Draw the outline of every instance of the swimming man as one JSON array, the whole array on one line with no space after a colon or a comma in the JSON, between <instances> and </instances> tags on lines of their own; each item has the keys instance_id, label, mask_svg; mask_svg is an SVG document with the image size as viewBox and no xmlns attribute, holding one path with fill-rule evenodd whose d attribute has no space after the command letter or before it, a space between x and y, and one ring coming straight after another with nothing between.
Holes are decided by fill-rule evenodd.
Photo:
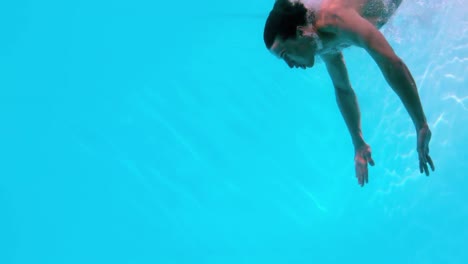
<instances>
[{"instance_id":1,"label":"swimming man","mask_svg":"<svg viewBox=\"0 0 468 264\"><path fill-rule=\"evenodd\" d=\"M338 105L350 133L355 150L355 169L358 182L361 186L368 182L368 164L374 165L370 147L364 140L361 130L359 106L354 92L351 86L343 56L341 50L346 47L357 46L365 49L377 64L386 80L402 101L412 120L416 130L420 172L429 175L428 164L434 172L434 165L429 153L429 143L431 135L414 80L406 65L396 54L385 38L378 29L384 25L393 14L403 0L277 0L266 22L264 32L264 40L267 47L272 53L286 62L290 68L300 68L305 69L314 66L315 56L320 56L325 63L333 84Z\"/></svg>"}]
</instances>

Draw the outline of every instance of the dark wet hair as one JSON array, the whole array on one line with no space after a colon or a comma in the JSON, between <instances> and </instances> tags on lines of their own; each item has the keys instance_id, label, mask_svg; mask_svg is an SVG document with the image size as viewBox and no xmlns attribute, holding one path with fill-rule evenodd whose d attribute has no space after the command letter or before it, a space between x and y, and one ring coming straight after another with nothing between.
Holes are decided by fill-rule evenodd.
<instances>
[{"instance_id":1,"label":"dark wet hair","mask_svg":"<svg viewBox=\"0 0 468 264\"><path fill-rule=\"evenodd\" d=\"M276 37L279 36L284 40L290 38L295 38L296 34L297 26L303 26L307 24L307 9L303 4L298 2L292 3L288 0L277 0L274 5L266 21L264 29L264 41L267 49L270 49L273 44Z\"/></svg>"}]
</instances>

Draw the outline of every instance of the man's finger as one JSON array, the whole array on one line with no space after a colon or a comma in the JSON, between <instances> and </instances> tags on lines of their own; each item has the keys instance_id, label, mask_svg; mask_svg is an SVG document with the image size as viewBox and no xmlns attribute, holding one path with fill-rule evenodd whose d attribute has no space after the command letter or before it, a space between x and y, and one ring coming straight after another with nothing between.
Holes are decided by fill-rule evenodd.
<instances>
[{"instance_id":1,"label":"man's finger","mask_svg":"<svg viewBox=\"0 0 468 264\"><path fill-rule=\"evenodd\" d=\"M435 167L431 158L428 154L427 156L427 160L433 172L435 169Z\"/></svg>"},{"instance_id":2,"label":"man's finger","mask_svg":"<svg viewBox=\"0 0 468 264\"><path fill-rule=\"evenodd\" d=\"M365 182L364 177L364 172L362 167L360 167L359 172L359 182L362 188L363 185L364 187L364 180Z\"/></svg>"},{"instance_id":3,"label":"man's finger","mask_svg":"<svg viewBox=\"0 0 468 264\"><path fill-rule=\"evenodd\" d=\"M367 154L366 152L364 159L365 157L366 162L370 164L372 166L374 166L374 162L371 156L371 154L369 151Z\"/></svg>"},{"instance_id":4,"label":"man's finger","mask_svg":"<svg viewBox=\"0 0 468 264\"><path fill-rule=\"evenodd\" d=\"M424 154L427 152L420 152L419 155L419 159L424 165L427 161L426 158L427 154Z\"/></svg>"},{"instance_id":5,"label":"man's finger","mask_svg":"<svg viewBox=\"0 0 468 264\"><path fill-rule=\"evenodd\" d=\"M422 154L425 152L420 152L418 153L419 155L420 171L420 173L426 172L425 166L427 166L426 163L427 162L425 158L425 154Z\"/></svg>"},{"instance_id":6,"label":"man's finger","mask_svg":"<svg viewBox=\"0 0 468 264\"><path fill-rule=\"evenodd\" d=\"M429 176L429 171L428 167L426 163L423 163L424 173L425 171L426 176Z\"/></svg>"},{"instance_id":7,"label":"man's finger","mask_svg":"<svg viewBox=\"0 0 468 264\"><path fill-rule=\"evenodd\" d=\"M355 170L355 175L358 181L358 184L361 185L360 174L358 165L356 165Z\"/></svg>"},{"instance_id":8,"label":"man's finger","mask_svg":"<svg viewBox=\"0 0 468 264\"><path fill-rule=\"evenodd\" d=\"M365 175L365 183L368 183L368 171L366 168Z\"/></svg>"},{"instance_id":9,"label":"man's finger","mask_svg":"<svg viewBox=\"0 0 468 264\"><path fill-rule=\"evenodd\" d=\"M421 153L419 154L420 158L420 162L423 168L423 170L427 177L428 175L429 177L429 170L427 164L428 162L426 158L427 156L427 154L423 154ZM424 152L422 153L427 153L425 152Z\"/></svg>"},{"instance_id":10,"label":"man's finger","mask_svg":"<svg viewBox=\"0 0 468 264\"><path fill-rule=\"evenodd\" d=\"M363 185L363 179L362 170L360 167L359 172L359 183L362 187Z\"/></svg>"}]
</instances>

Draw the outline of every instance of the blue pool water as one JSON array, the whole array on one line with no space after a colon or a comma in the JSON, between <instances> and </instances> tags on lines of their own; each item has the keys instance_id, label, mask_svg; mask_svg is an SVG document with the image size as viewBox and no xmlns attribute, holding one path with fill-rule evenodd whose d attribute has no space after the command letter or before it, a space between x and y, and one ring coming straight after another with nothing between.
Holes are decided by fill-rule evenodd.
<instances>
[{"instance_id":1,"label":"blue pool water","mask_svg":"<svg viewBox=\"0 0 468 264\"><path fill-rule=\"evenodd\" d=\"M430 148L437 170L429 177L419 175L416 150L416 136L409 117L398 98L385 82L376 65L364 51L353 47L344 51L352 82L360 102L364 136L372 148L376 166L371 168L369 185L361 189L354 176L353 149L350 138L335 102L332 86L322 62L308 70L289 70L285 64L269 54L263 43L263 24L274 1L50 1L17 0L0 2L0 264L65 263L150 263L165 264L270 263L468 263L468 171L468 80L468 26L466 0L404 1L396 15L382 30L400 57L404 59L416 80L433 136Z\"/></svg>"}]
</instances>

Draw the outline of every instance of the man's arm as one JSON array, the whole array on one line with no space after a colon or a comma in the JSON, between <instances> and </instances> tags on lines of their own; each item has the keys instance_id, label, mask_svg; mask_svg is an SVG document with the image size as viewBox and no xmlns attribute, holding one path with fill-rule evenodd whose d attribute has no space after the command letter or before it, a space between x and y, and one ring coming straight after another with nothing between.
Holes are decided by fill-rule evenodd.
<instances>
[{"instance_id":1,"label":"man's arm","mask_svg":"<svg viewBox=\"0 0 468 264\"><path fill-rule=\"evenodd\" d=\"M434 166L429 154L429 147L428 146L431 136L419 97L416 85L406 65L395 53L383 35L369 22L363 18L354 9L341 9L337 10L331 10L327 15L327 30L333 32L339 37L347 39L356 45L363 47L372 57L376 62L381 70L386 80L402 101L412 120L418 135L417 148L419 155L420 167L420 171L429 174L427 163L430 165L432 170L434 170Z\"/></svg>"},{"instance_id":2,"label":"man's arm","mask_svg":"<svg viewBox=\"0 0 468 264\"><path fill-rule=\"evenodd\" d=\"M344 59L341 52L336 54L330 54L321 56L326 64L326 67L333 83L336 98L338 106L347 126L352 139L353 144L355 148L358 148L365 144L362 134L360 121L360 111L356 96L350 84L347 70L344 61Z\"/></svg>"},{"instance_id":3,"label":"man's arm","mask_svg":"<svg viewBox=\"0 0 468 264\"><path fill-rule=\"evenodd\" d=\"M355 148L355 162L356 176L358 179L358 183L362 186L368 182L368 173L367 164L375 165L373 160L372 160L370 147L365 142L362 135L360 120L360 111L356 96L350 84L347 70L341 53L334 54L322 55L322 59L325 61L328 72L332 80L338 105L341 113L344 119L352 139L353 144Z\"/></svg>"},{"instance_id":4,"label":"man's arm","mask_svg":"<svg viewBox=\"0 0 468 264\"><path fill-rule=\"evenodd\" d=\"M335 34L349 40L354 44L363 48L371 55L378 65L386 80L402 101L410 116L417 131L419 131L423 126L427 126L427 122L423 110L418 93L416 85L406 65L395 53L381 32L369 22L363 18L353 9L345 9L331 12L329 21L331 21Z\"/></svg>"}]
</instances>

